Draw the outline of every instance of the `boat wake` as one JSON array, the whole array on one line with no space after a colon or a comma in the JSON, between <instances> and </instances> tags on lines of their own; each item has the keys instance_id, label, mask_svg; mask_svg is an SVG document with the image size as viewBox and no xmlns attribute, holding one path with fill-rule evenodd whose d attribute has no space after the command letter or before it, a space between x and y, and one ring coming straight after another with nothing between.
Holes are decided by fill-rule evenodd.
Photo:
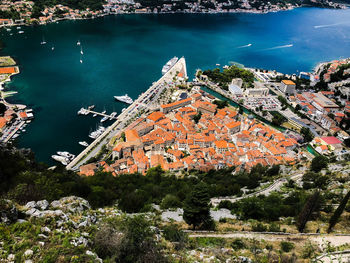
<instances>
[{"instance_id":1,"label":"boat wake","mask_svg":"<svg viewBox=\"0 0 350 263\"><path fill-rule=\"evenodd\" d=\"M248 44L246 45L245 45L237 47L238 48L246 48L252 46L252 44Z\"/></svg>"},{"instance_id":2,"label":"boat wake","mask_svg":"<svg viewBox=\"0 0 350 263\"><path fill-rule=\"evenodd\" d=\"M268 50L282 49L285 48L293 47L293 44L288 44L286 45L278 46L270 48L264 49L265 51Z\"/></svg>"},{"instance_id":3,"label":"boat wake","mask_svg":"<svg viewBox=\"0 0 350 263\"><path fill-rule=\"evenodd\" d=\"M331 27L336 26L341 24L343 23L338 23L334 24L322 25L318 25L314 26L315 29L322 28Z\"/></svg>"}]
</instances>

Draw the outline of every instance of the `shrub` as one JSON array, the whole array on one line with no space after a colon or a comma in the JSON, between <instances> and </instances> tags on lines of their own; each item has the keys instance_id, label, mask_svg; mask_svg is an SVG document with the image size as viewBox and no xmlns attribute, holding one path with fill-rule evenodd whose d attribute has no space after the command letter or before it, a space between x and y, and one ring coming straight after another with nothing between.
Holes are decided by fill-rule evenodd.
<instances>
[{"instance_id":1,"label":"shrub","mask_svg":"<svg viewBox=\"0 0 350 263\"><path fill-rule=\"evenodd\" d=\"M252 225L252 230L255 232L266 232L267 230L267 228L263 223L259 222L257 223Z\"/></svg>"},{"instance_id":2,"label":"shrub","mask_svg":"<svg viewBox=\"0 0 350 263\"><path fill-rule=\"evenodd\" d=\"M168 225L163 228L163 235L165 239L176 243L175 248L178 250L184 248L188 241L188 235L180 229L179 228L179 227L173 224L169 225Z\"/></svg>"},{"instance_id":3,"label":"shrub","mask_svg":"<svg viewBox=\"0 0 350 263\"><path fill-rule=\"evenodd\" d=\"M223 200L219 203L218 207L219 209L223 208L231 210L234 209L234 204L231 202L227 200Z\"/></svg>"},{"instance_id":4,"label":"shrub","mask_svg":"<svg viewBox=\"0 0 350 263\"><path fill-rule=\"evenodd\" d=\"M283 240L280 244L281 250L284 252L289 252L294 248L294 244L290 242L284 241Z\"/></svg>"},{"instance_id":5,"label":"shrub","mask_svg":"<svg viewBox=\"0 0 350 263\"><path fill-rule=\"evenodd\" d=\"M179 198L173 195L169 194L167 194L163 199L160 205L161 208L164 209L174 208L181 207L182 205L182 204L179 199Z\"/></svg>"},{"instance_id":6,"label":"shrub","mask_svg":"<svg viewBox=\"0 0 350 263\"><path fill-rule=\"evenodd\" d=\"M231 247L235 250L238 250L246 248L246 245L242 239L236 238L238 239L236 239L231 243Z\"/></svg>"},{"instance_id":7,"label":"shrub","mask_svg":"<svg viewBox=\"0 0 350 263\"><path fill-rule=\"evenodd\" d=\"M280 229L280 225L279 225L275 223L271 223L269 226L268 231L271 232L278 232L282 231Z\"/></svg>"}]
</instances>

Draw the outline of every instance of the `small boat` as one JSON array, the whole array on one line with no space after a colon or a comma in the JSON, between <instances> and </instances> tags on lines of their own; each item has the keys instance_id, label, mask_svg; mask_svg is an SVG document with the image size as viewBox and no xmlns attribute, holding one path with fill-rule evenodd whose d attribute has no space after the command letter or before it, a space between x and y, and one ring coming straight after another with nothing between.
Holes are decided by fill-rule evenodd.
<instances>
[{"instance_id":1,"label":"small boat","mask_svg":"<svg viewBox=\"0 0 350 263\"><path fill-rule=\"evenodd\" d=\"M93 117L96 117L97 116L96 112L94 115L93 113Z\"/></svg>"},{"instance_id":2,"label":"small boat","mask_svg":"<svg viewBox=\"0 0 350 263\"><path fill-rule=\"evenodd\" d=\"M13 139L18 137L20 135L16 133L12 138L13 138Z\"/></svg>"},{"instance_id":3,"label":"small boat","mask_svg":"<svg viewBox=\"0 0 350 263\"><path fill-rule=\"evenodd\" d=\"M79 40L78 40L76 44L78 45L76 46L80 46L81 44Z\"/></svg>"},{"instance_id":4,"label":"small boat","mask_svg":"<svg viewBox=\"0 0 350 263\"><path fill-rule=\"evenodd\" d=\"M91 110L95 108L95 105L92 105L88 106L88 109Z\"/></svg>"},{"instance_id":5,"label":"small boat","mask_svg":"<svg viewBox=\"0 0 350 263\"><path fill-rule=\"evenodd\" d=\"M101 113L104 114L106 113L106 110L105 110Z\"/></svg>"},{"instance_id":6,"label":"small boat","mask_svg":"<svg viewBox=\"0 0 350 263\"><path fill-rule=\"evenodd\" d=\"M52 47L51 50L54 50L56 48Z\"/></svg>"},{"instance_id":7,"label":"small boat","mask_svg":"<svg viewBox=\"0 0 350 263\"><path fill-rule=\"evenodd\" d=\"M18 31L19 34L23 34L25 32L23 31Z\"/></svg>"},{"instance_id":8,"label":"small boat","mask_svg":"<svg viewBox=\"0 0 350 263\"><path fill-rule=\"evenodd\" d=\"M80 141L79 144L86 147L89 145L86 141Z\"/></svg>"},{"instance_id":9,"label":"small boat","mask_svg":"<svg viewBox=\"0 0 350 263\"><path fill-rule=\"evenodd\" d=\"M43 45L44 45L48 42L46 42L44 36L40 44Z\"/></svg>"},{"instance_id":10,"label":"small boat","mask_svg":"<svg viewBox=\"0 0 350 263\"><path fill-rule=\"evenodd\" d=\"M21 27L19 26L17 27L15 28L17 29L21 29Z\"/></svg>"},{"instance_id":11,"label":"small boat","mask_svg":"<svg viewBox=\"0 0 350 263\"><path fill-rule=\"evenodd\" d=\"M84 54L81 46L80 54L83 55Z\"/></svg>"},{"instance_id":12,"label":"small boat","mask_svg":"<svg viewBox=\"0 0 350 263\"><path fill-rule=\"evenodd\" d=\"M81 65L83 62L81 58L80 61Z\"/></svg>"},{"instance_id":13,"label":"small boat","mask_svg":"<svg viewBox=\"0 0 350 263\"><path fill-rule=\"evenodd\" d=\"M103 117L100 121L101 123L109 119L109 118L110 117L107 116Z\"/></svg>"}]
</instances>

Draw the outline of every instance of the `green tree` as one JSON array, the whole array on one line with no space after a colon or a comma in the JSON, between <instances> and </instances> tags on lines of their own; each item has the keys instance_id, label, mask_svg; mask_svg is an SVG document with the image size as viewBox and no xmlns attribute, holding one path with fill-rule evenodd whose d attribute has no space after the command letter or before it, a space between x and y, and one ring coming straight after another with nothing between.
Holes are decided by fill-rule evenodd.
<instances>
[{"instance_id":1,"label":"green tree","mask_svg":"<svg viewBox=\"0 0 350 263\"><path fill-rule=\"evenodd\" d=\"M200 112L199 110L198 112L193 118L194 122L197 124L201 118L202 114L201 110Z\"/></svg>"},{"instance_id":2,"label":"green tree","mask_svg":"<svg viewBox=\"0 0 350 263\"><path fill-rule=\"evenodd\" d=\"M348 138L344 140L344 144L348 147L350 147L350 138Z\"/></svg>"},{"instance_id":3,"label":"green tree","mask_svg":"<svg viewBox=\"0 0 350 263\"><path fill-rule=\"evenodd\" d=\"M4 104L0 103L0 116L4 116L3 115L5 112L7 108Z\"/></svg>"},{"instance_id":4,"label":"green tree","mask_svg":"<svg viewBox=\"0 0 350 263\"><path fill-rule=\"evenodd\" d=\"M306 127L302 127L300 131L300 132L303 136L304 138L304 142L309 142L313 140L314 136L310 130L310 129Z\"/></svg>"},{"instance_id":5,"label":"green tree","mask_svg":"<svg viewBox=\"0 0 350 263\"><path fill-rule=\"evenodd\" d=\"M343 212L350 198L350 190L342 200L338 207L333 214L329 221L329 226L327 232L329 233L331 232L333 228L336 224L338 222L339 218Z\"/></svg>"},{"instance_id":6,"label":"green tree","mask_svg":"<svg viewBox=\"0 0 350 263\"><path fill-rule=\"evenodd\" d=\"M303 208L297 219L297 222L296 222L299 232L303 232L305 228L306 224L309 220L312 214L316 208L318 204L320 197L320 193L319 191L315 191L308 199Z\"/></svg>"},{"instance_id":7,"label":"green tree","mask_svg":"<svg viewBox=\"0 0 350 263\"><path fill-rule=\"evenodd\" d=\"M209 208L210 197L209 197L207 185L203 183L198 183L194 188L187 197L185 201L184 208L183 218L187 224L192 225L194 229L199 226L206 224L210 221L212 221L210 214L210 206Z\"/></svg>"},{"instance_id":8,"label":"green tree","mask_svg":"<svg viewBox=\"0 0 350 263\"><path fill-rule=\"evenodd\" d=\"M219 107L216 108L221 109L222 109L228 106L228 101L224 100L215 100L214 99L213 104L215 104Z\"/></svg>"},{"instance_id":9,"label":"green tree","mask_svg":"<svg viewBox=\"0 0 350 263\"><path fill-rule=\"evenodd\" d=\"M301 108L300 104L297 104L295 108L295 111L300 111L301 109Z\"/></svg>"},{"instance_id":10,"label":"green tree","mask_svg":"<svg viewBox=\"0 0 350 263\"><path fill-rule=\"evenodd\" d=\"M167 194L163 199L160 205L161 208L164 209L174 208L181 207L182 205L182 204L178 197L171 194Z\"/></svg>"},{"instance_id":11,"label":"green tree","mask_svg":"<svg viewBox=\"0 0 350 263\"><path fill-rule=\"evenodd\" d=\"M306 189L318 188L321 189L326 189L327 186L330 178L326 175L321 175L321 174L309 171L310 172L305 173L302 178L303 184L303 188Z\"/></svg>"},{"instance_id":12,"label":"green tree","mask_svg":"<svg viewBox=\"0 0 350 263\"><path fill-rule=\"evenodd\" d=\"M328 159L325 157L321 155L317 155L319 156L314 157L311 163L310 169L315 172L319 172L320 171L328 166Z\"/></svg>"}]
</instances>

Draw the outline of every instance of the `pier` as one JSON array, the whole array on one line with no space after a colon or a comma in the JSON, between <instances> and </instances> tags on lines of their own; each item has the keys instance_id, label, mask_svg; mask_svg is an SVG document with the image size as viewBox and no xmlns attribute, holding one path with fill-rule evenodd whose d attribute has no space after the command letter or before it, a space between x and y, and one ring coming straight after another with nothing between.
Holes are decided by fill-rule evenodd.
<instances>
[{"instance_id":1,"label":"pier","mask_svg":"<svg viewBox=\"0 0 350 263\"><path fill-rule=\"evenodd\" d=\"M164 89L158 88L168 82L172 81L173 77L179 72L184 71L184 78L187 78L187 74L186 63L185 58L181 57L174 66L157 81L152 84L148 90L143 93L124 111L117 117L115 122L110 126L106 130L78 155L77 155L75 159L66 166L66 169L71 170L78 170L81 165L85 164L88 160L96 155L101 149L103 145L107 144L110 139L120 133L121 133L126 124L126 122L138 112L140 105L144 105L144 102L150 100L148 99L152 94L156 96L151 100L155 100Z\"/></svg>"},{"instance_id":2,"label":"pier","mask_svg":"<svg viewBox=\"0 0 350 263\"><path fill-rule=\"evenodd\" d=\"M117 119L117 117L115 116L110 115L100 112L95 111L88 109L82 108L86 113L87 111L87 114L83 114L81 115L95 114L103 117L107 117L111 119Z\"/></svg>"}]
</instances>

